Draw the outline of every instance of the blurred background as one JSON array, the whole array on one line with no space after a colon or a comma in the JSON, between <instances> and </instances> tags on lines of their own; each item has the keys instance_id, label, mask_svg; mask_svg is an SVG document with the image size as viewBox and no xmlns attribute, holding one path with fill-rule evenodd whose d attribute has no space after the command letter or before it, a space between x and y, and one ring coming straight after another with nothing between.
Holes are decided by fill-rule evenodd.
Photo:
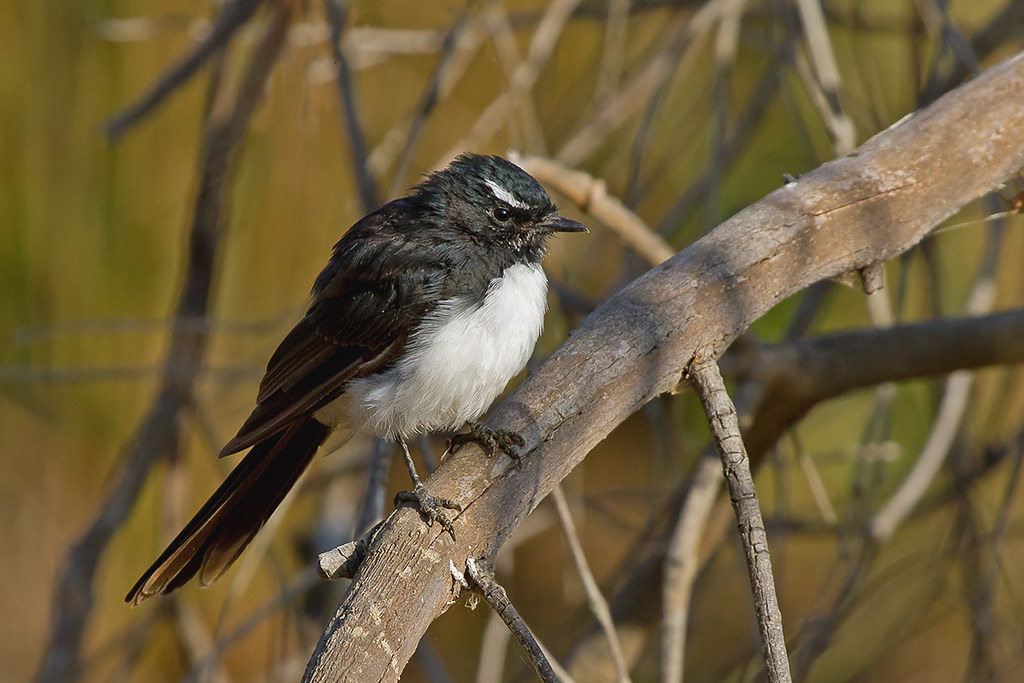
<instances>
[{"instance_id":1,"label":"blurred background","mask_svg":"<svg viewBox=\"0 0 1024 683\"><path fill-rule=\"evenodd\" d=\"M316 462L298 490L232 571L207 591L192 586L133 610L121 601L132 583L233 465L214 456L249 412L268 356L301 313L311 283L348 225L460 151L534 153L600 179L676 251L785 181L832 159L1023 46L1024 10L1017 0L708 0L605 0L514 2L104 0L0 4L0 382L0 670L5 680L296 680L347 583L322 584L310 569L317 553L352 538L359 518L408 484L398 462L384 492L364 500L374 443L359 440ZM1024 426L1024 376L1019 365L961 374L953 406L945 377L860 390L816 406L758 463L757 484L767 521L783 614L799 681L1012 680L1024 663L1024 526L1018 483ZM562 485L590 568L613 610L634 681L659 679L659 571L682 491L708 439L703 413L692 393L657 400L614 431ZM876 297L829 281L779 304L746 335L766 345L848 329L1024 307L1024 229L1006 201L1009 191L970 206L886 269L887 287ZM497 575L540 638L580 681L616 680L554 506L546 500L503 549ZM704 538L686 645L685 676L692 681L747 681L761 671L748 584L727 501L718 500ZM651 266L610 230L554 192L565 213L592 226L588 238L555 240L545 265L553 282L548 321L533 364L541 363L592 308ZM431 627L403 680L530 680L529 668L484 607L471 611L457 604ZM864 541L863 523L884 506L935 437L943 465L883 544ZM110 118L163 82L169 94L111 134ZM436 461L443 436L419 444Z\"/></svg>"}]
</instances>

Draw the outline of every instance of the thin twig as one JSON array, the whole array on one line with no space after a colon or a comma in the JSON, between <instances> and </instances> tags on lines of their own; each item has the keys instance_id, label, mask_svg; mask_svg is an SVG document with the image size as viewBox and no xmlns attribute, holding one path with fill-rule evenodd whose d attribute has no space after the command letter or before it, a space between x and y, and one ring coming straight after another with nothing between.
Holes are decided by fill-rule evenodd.
<instances>
[{"instance_id":1,"label":"thin twig","mask_svg":"<svg viewBox=\"0 0 1024 683\"><path fill-rule=\"evenodd\" d=\"M842 156L853 150L856 143L856 133L853 123L844 110L840 97L841 82L839 73L821 5L819 0L795 0L805 35L807 39L817 78L816 84L820 87L824 102L821 113L832 136L837 156Z\"/></svg>"},{"instance_id":2,"label":"thin twig","mask_svg":"<svg viewBox=\"0 0 1024 683\"><path fill-rule=\"evenodd\" d=\"M494 1L488 4L481 17L492 39L492 43L506 82L512 83L516 73L523 62L514 28L503 3L499 1ZM546 153L546 148L543 128L530 90L510 90L511 101L510 109L515 115L516 132L519 139L515 144L532 153Z\"/></svg>"},{"instance_id":3,"label":"thin twig","mask_svg":"<svg viewBox=\"0 0 1024 683\"><path fill-rule=\"evenodd\" d=\"M658 265L673 256L676 251L645 224L643 220L616 198L608 193L604 182L584 172L570 169L556 161L536 156L513 155L509 157L542 182L551 187L608 227L651 266Z\"/></svg>"},{"instance_id":4,"label":"thin twig","mask_svg":"<svg viewBox=\"0 0 1024 683\"><path fill-rule=\"evenodd\" d=\"M229 650L248 636L259 626L268 619L276 615L289 603L297 599L319 584L319 578L315 573L306 569L289 579L273 597L254 609L236 626L230 631L219 636L206 656L198 662L184 679L182 683L198 683L205 680L204 676L215 663L221 660Z\"/></svg>"},{"instance_id":5,"label":"thin twig","mask_svg":"<svg viewBox=\"0 0 1024 683\"><path fill-rule=\"evenodd\" d=\"M441 98L442 87L456 58L465 54L465 42L479 44L476 33L482 33L477 26L467 15L463 15L446 34L437 63L429 77L417 104L404 141L387 193L389 198L397 195L407 183L406 178L417 150L420 137L426 124Z\"/></svg>"},{"instance_id":6,"label":"thin twig","mask_svg":"<svg viewBox=\"0 0 1024 683\"><path fill-rule=\"evenodd\" d=\"M478 20L469 20L460 32L452 48L450 57L440 59L418 104L418 109L393 125L371 152L368 158L368 167L375 176L382 177L398 156L412 144L413 135L420 136L430 113L448 97L470 66L484 41L486 33ZM398 192L406 174L395 171L392 176L388 197L392 197ZM446 34L445 41L459 27L463 26L461 21ZM441 52L445 51L445 42L441 43ZM436 91L432 90L436 82Z\"/></svg>"},{"instance_id":7,"label":"thin twig","mask_svg":"<svg viewBox=\"0 0 1024 683\"><path fill-rule=\"evenodd\" d=\"M974 373L962 369L947 378L931 431L913 467L896 492L874 516L870 523L870 533L875 540L881 542L888 540L924 494L943 464L957 434L968 405L968 399L973 383ZM965 307L968 315L977 316L992 311L996 296L995 275L1004 231L1001 221L992 225L988 233L988 244ZM997 200L990 196L989 209Z\"/></svg>"},{"instance_id":8,"label":"thin twig","mask_svg":"<svg viewBox=\"0 0 1024 683\"><path fill-rule=\"evenodd\" d=\"M607 137L609 133L623 124L646 104L650 98L673 73L687 67L687 62L696 51L686 51L710 32L722 10L723 0L711 0L699 8L692 16L678 15L668 29L666 40L648 63L626 82L616 95L593 110L590 119L576 123L577 132L564 143L555 155L555 159L570 167L581 166ZM688 57L679 60L685 52Z\"/></svg>"},{"instance_id":9,"label":"thin twig","mask_svg":"<svg viewBox=\"0 0 1024 683\"><path fill-rule=\"evenodd\" d=\"M353 170L362 206L365 213L370 213L378 208L377 187L369 172L367 161L368 153L355 93L350 66L341 44L342 36L344 32L349 3L343 0L325 0L328 19L331 27L330 43L335 62L338 90L341 101Z\"/></svg>"},{"instance_id":10,"label":"thin twig","mask_svg":"<svg viewBox=\"0 0 1024 683\"><path fill-rule=\"evenodd\" d=\"M704 407L715 443L721 457L725 477L736 516L749 571L761 641L763 657L768 679L772 683L791 682L781 615L776 594L765 529L754 486L748 457L740 432L736 410L727 392L716 362L712 360L698 359L690 368L688 376Z\"/></svg>"},{"instance_id":11,"label":"thin twig","mask_svg":"<svg viewBox=\"0 0 1024 683\"><path fill-rule=\"evenodd\" d=\"M971 602L972 616L972 641L965 673L964 680L999 680L998 673L994 670L997 657L993 645L996 640L993 636L993 609L1003 562L1000 553L1000 543L1004 539L1013 501L1020 483L1024 458L1024 443L1018 442L1015 446L1014 458L998 510L997 516L992 525L989 547L990 553L981 554L968 551L963 554L969 558L975 558L982 565L978 576L974 598ZM960 483L969 485L971 480L967 479Z\"/></svg>"},{"instance_id":12,"label":"thin twig","mask_svg":"<svg viewBox=\"0 0 1024 683\"><path fill-rule=\"evenodd\" d=\"M620 683L628 682L630 678L628 670L607 602L603 596L591 571L576 531L574 522L563 492L561 485L556 485L551 494L572 557L588 598L589 606L602 628L608 641Z\"/></svg>"},{"instance_id":13,"label":"thin twig","mask_svg":"<svg viewBox=\"0 0 1024 683\"><path fill-rule=\"evenodd\" d=\"M496 133L505 121L510 107L516 102L521 95L528 92L536 82L542 69L550 57L567 23L580 0L556 0L549 4L533 36L526 58L514 72L504 93L494 98L464 136L443 155L435 165L439 167L447 164L450 159L465 150L479 147Z\"/></svg>"},{"instance_id":14,"label":"thin twig","mask_svg":"<svg viewBox=\"0 0 1024 683\"><path fill-rule=\"evenodd\" d=\"M66 681L78 671L82 636L93 602L93 579L98 564L111 538L128 516L154 463L178 449L178 414L190 403L196 378L200 376L208 338L204 331L174 330L159 392L147 415L129 443L120 476L93 523L70 549L67 565L55 588L53 631L36 680L43 681ZM224 114L217 105L212 108L205 138L199 192L190 233L185 278L174 315L176 319L205 317L211 300L216 251L220 233L222 199L231 153L242 139L282 46L291 10L290 2L281 5L250 63L233 109Z\"/></svg>"},{"instance_id":15,"label":"thin twig","mask_svg":"<svg viewBox=\"0 0 1024 683\"><path fill-rule=\"evenodd\" d=\"M234 0L223 9L214 22L208 36L188 55L159 78L143 96L110 118L105 125L108 136L117 138L154 109L168 96L182 85L218 50L224 47L238 28L248 21L259 7L263 4L263 0Z\"/></svg>"},{"instance_id":16,"label":"thin twig","mask_svg":"<svg viewBox=\"0 0 1024 683\"><path fill-rule=\"evenodd\" d=\"M488 604L503 620L511 633L516 637L540 678L546 683L558 683L562 680L567 680L566 676L557 676L547 655L509 599L505 591L494 579L490 573L477 567L475 558L469 557L466 566L468 576Z\"/></svg>"},{"instance_id":17,"label":"thin twig","mask_svg":"<svg viewBox=\"0 0 1024 683\"><path fill-rule=\"evenodd\" d=\"M608 99L614 92L620 80L625 59L627 29L631 0L608 0L608 17L605 24L604 42L599 66L594 98L598 102L602 102Z\"/></svg>"},{"instance_id":18,"label":"thin twig","mask_svg":"<svg viewBox=\"0 0 1024 683\"><path fill-rule=\"evenodd\" d=\"M748 149L749 143L760 122L770 109L769 105L777 93L781 82L780 75L782 64L777 61L767 65L761 77L743 106L721 146L722 163L724 169L737 158L740 152ZM710 171L706 170L700 175L683 191L654 228L655 233L667 236L677 236L692 210L701 205L711 183L712 179Z\"/></svg>"},{"instance_id":19,"label":"thin twig","mask_svg":"<svg viewBox=\"0 0 1024 683\"><path fill-rule=\"evenodd\" d=\"M662 683L677 683L683 680L685 666L685 644L694 584L701 565L700 544L722 482L720 459L709 453L699 459L665 554L662 605L661 678Z\"/></svg>"},{"instance_id":20,"label":"thin twig","mask_svg":"<svg viewBox=\"0 0 1024 683\"><path fill-rule=\"evenodd\" d=\"M707 166L708 190L704 198L704 232L711 230L719 221L721 210L722 178L725 164L726 127L727 113L729 106L729 79L738 49L742 17L746 6L746 0L723 0L723 6L719 20L714 47L715 70L712 91L712 111L709 123L711 128L712 144L711 156Z\"/></svg>"}]
</instances>

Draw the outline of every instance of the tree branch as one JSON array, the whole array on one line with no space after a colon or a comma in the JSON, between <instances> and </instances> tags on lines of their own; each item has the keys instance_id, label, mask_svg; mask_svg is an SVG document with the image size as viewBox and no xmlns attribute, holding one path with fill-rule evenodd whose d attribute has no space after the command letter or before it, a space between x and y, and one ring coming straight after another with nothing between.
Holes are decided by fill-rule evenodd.
<instances>
[{"instance_id":1,"label":"tree branch","mask_svg":"<svg viewBox=\"0 0 1024 683\"><path fill-rule=\"evenodd\" d=\"M98 563L113 536L128 515L156 461L177 451L179 435L179 414L192 401L195 379L200 375L209 336L206 327L174 327L158 392L147 414L126 447L126 455L117 480L95 520L73 544L55 590L53 628L37 677L37 681L68 681L79 675L81 643L93 601L93 580ZM217 250L221 233L223 195L232 153L242 139L284 42L292 4L282 3L249 64L233 106L223 112L214 104L209 115L201 162L199 188L189 238L184 280L174 314L175 321L206 317L210 307ZM223 95L217 71L209 100L213 104Z\"/></svg>"},{"instance_id":2,"label":"tree branch","mask_svg":"<svg viewBox=\"0 0 1024 683\"><path fill-rule=\"evenodd\" d=\"M959 208L997 186L1024 167L1024 53L1005 62L878 135L847 156L828 163L739 212L708 235L632 283L590 315L568 341L491 416L490 425L516 431L526 439L521 471L504 458L489 460L478 447L467 446L446 460L426 484L432 494L456 499L465 509L455 520L458 541L424 524L412 508L399 509L387 520L312 657L304 680L396 680L429 624L453 602L461 589L452 582L448 564L463 565L467 557L492 557L519 523L602 438L650 399L675 387L699 348L703 358L716 358L747 326L781 300L819 280L862 268L905 252Z\"/></svg>"},{"instance_id":3,"label":"tree branch","mask_svg":"<svg viewBox=\"0 0 1024 683\"><path fill-rule=\"evenodd\" d=\"M775 588L765 527L754 486L750 463L741 435L736 409L726 390L721 374L714 360L698 359L688 373L689 381L696 391L704 408L719 456L735 514L749 573L767 677L771 683L781 683L791 681L781 614Z\"/></svg>"}]
</instances>

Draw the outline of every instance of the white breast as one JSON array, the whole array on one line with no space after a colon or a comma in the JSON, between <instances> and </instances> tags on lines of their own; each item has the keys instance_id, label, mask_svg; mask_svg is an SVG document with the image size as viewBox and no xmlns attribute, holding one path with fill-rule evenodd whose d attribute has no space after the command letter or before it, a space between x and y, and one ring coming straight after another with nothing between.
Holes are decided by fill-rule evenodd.
<instances>
[{"instance_id":1,"label":"white breast","mask_svg":"<svg viewBox=\"0 0 1024 683\"><path fill-rule=\"evenodd\" d=\"M361 423L375 434L393 439L406 438L415 433L457 428L481 415L508 383L525 365L541 332L546 304L547 280L539 265L518 264L507 268L501 277L492 280L482 303L473 305L452 301L444 303L425 321L414 335L404 356L395 367L380 375L354 380L347 391L346 410L350 412L349 423Z\"/></svg>"}]
</instances>

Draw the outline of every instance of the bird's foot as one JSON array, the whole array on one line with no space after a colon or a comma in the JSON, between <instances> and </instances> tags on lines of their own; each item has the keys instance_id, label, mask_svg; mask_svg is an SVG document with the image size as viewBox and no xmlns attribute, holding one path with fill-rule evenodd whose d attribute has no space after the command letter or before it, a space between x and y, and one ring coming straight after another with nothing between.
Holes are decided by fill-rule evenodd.
<instances>
[{"instance_id":1,"label":"bird's foot","mask_svg":"<svg viewBox=\"0 0 1024 683\"><path fill-rule=\"evenodd\" d=\"M455 532L453 524L441 508L445 508L461 512L463 507L451 499L439 498L428 493L422 484L416 484L413 491L399 491L393 500L396 507L405 502L413 503L427 519L427 525L432 526L435 520L451 535L453 542L455 538Z\"/></svg>"},{"instance_id":2,"label":"bird's foot","mask_svg":"<svg viewBox=\"0 0 1024 683\"><path fill-rule=\"evenodd\" d=\"M491 458L499 449L515 462L517 468L521 468L521 455L518 449L525 446L525 440L519 434L507 430L493 429L482 424L478 423L472 425L467 433L454 435L448 442L448 450L451 451L469 442L476 442L480 444Z\"/></svg>"}]
</instances>

